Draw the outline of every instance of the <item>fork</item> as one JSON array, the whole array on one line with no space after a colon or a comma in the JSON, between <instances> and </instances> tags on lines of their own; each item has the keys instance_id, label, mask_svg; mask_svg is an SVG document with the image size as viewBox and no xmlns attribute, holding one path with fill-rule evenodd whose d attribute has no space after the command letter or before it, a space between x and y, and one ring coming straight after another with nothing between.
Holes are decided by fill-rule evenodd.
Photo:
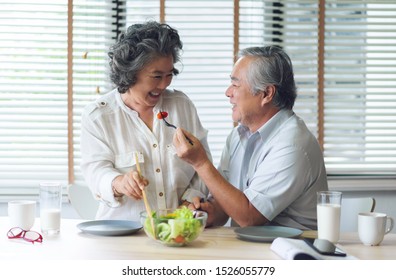
<instances>
[{"instance_id":1,"label":"fork","mask_svg":"<svg viewBox=\"0 0 396 280\"><path fill-rule=\"evenodd\" d=\"M174 125L170 123L166 120L166 116L165 118L162 111L161 114L163 120L168 127L172 127L172 128L176 129L178 128Z\"/></svg>"},{"instance_id":2,"label":"fork","mask_svg":"<svg viewBox=\"0 0 396 280\"><path fill-rule=\"evenodd\" d=\"M161 117L161 118L165 123L168 127L172 127L172 128L176 129L178 128L174 125L170 123L166 120L167 114L168 113L160 111L159 113ZM186 136L185 136L187 140L188 140L191 145L193 145L193 143L191 139L190 139Z\"/></svg>"}]
</instances>

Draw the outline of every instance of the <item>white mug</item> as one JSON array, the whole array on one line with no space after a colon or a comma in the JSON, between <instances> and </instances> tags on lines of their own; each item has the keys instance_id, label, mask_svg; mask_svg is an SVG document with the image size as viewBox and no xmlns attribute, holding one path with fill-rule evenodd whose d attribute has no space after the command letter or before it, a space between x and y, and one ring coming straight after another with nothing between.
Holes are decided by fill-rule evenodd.
<instances>
[{"instance_id":1,"label":"white mug","mask_svg":"<svg viewBox=\"0 0 396 280\"><path fill-rule=\"evenodd\" d=\"M385 235L390 232L393 228L394 222L392 218L383 213L367 212L369 213L359 213L358 218L358 230L359 238L363 244L373 246L379 245L382 241Z\"/></svg>"},{"instance_id":2,"label":"white mug","mask_svg":"<svg viewBox=\"0 0 396 280\"><path fill-rule=\"evenodd\" d=\"M12 227L19 227L26 231L30 230L33 226L35 221L36 215L36 201L26 200L16 200L8 202L8 215L11 228Z\"/></svg>"}]
</instances>

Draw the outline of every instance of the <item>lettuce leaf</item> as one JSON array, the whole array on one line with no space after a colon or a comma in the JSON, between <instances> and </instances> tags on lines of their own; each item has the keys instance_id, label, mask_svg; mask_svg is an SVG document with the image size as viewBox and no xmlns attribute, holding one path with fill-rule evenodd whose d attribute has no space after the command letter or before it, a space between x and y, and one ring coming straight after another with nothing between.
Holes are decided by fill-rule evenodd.
<instances>
[{"instance_id":1,"label":"lettuce leaf","mask_svg":"<svg viewBox=\"0 0 396 280\"><path fill-rule=\"evenodd\" d=\"M202 226L200 221L194 218L193 212L186 207L184 206L177 209L172 213L159 217L155 214L152 216L155 218L156 224L155 226L156 230L157 238L162 241L169 242L177 242L177 240L187 241L188 242L194 240L199 234L201 232ZM150 222L150 218L147 218L145 222L146 230L147 228L152 235L153 233L152 228Z\"/></svg>"}]
</instances>

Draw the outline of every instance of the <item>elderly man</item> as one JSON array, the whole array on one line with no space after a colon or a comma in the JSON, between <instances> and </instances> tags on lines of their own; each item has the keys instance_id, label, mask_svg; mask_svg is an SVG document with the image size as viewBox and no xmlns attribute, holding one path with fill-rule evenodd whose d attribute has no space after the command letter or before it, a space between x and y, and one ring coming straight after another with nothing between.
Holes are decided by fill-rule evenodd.
<instances>
[{"instance_id":1,"label":"elderly man","mask_svg":"<svg viewBox=\"0 0 396 280\"><path fill-rule=\"evenodd\" d=\"M292 64L290 58L281 48L273 46L249 48L242 50L231 74L231 83L225 92L232 105L232 119L239 124L228 136L218 169L214 167L198 139L188 132L179 128L174 136L173 143L176 148L178 156L192 166L210 190L210 196L206 202L201 202L197 197L192 200L191 208L200 208L209 214L208 225L224 225L230 216L233 225L245 226L262 225L279 225L305 229L317 229L316 212L316 192L328 189L326 172L322 152L316 138L308 129L303 121L292 111L297 96ZM193 145L185 138L192 139Z\"/></svg>"}]
</instances>

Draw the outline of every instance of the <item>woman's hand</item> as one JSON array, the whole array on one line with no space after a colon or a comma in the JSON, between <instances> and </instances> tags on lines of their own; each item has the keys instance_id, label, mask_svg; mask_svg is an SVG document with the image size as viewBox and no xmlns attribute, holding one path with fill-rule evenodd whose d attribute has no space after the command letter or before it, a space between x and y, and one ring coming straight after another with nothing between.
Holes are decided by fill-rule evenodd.
<instances>
[{"instance_id":1,"label":"woman's hand","mask_svg":"<svg viewBox=\"0 0 396 280\"><path fill-rule=\"evenodd\" d=\"M206 203L202 198L198 197L194 197L193 196L192 201L188 206L189 209L195 211L193 210L198 210L206 212L208 215L206 226L207 227L209 227L213 225L214 223L216 211L214 206L210 201L206 201Z\"/></svg>"},{"instance_id":2,"label":"woman's hand","mask_svg":"<svg viewBox=\"0 0 396 280\"><path fill-rule=\"evenodd\" d=\"M143 198L142 190L149 184L148 180L143 177L139 175L137 171L132 171L128 173L117 177L116 177L112 183L113 191L116 197L119 196L125 195L133 198L139 200Z\"/></svg>"},{"instance_id":3,"label":"woman's hand","mask_svg":"<svg viewBox=\"0 0 396 280\"><path fill-rule=\"evenodd\" d=\"M190 210L201 210L201 203L205 202L204 201L204 199L198 196L192 198L192 202L189 202L187 206Z\"/></svg>"}]
</instances>

